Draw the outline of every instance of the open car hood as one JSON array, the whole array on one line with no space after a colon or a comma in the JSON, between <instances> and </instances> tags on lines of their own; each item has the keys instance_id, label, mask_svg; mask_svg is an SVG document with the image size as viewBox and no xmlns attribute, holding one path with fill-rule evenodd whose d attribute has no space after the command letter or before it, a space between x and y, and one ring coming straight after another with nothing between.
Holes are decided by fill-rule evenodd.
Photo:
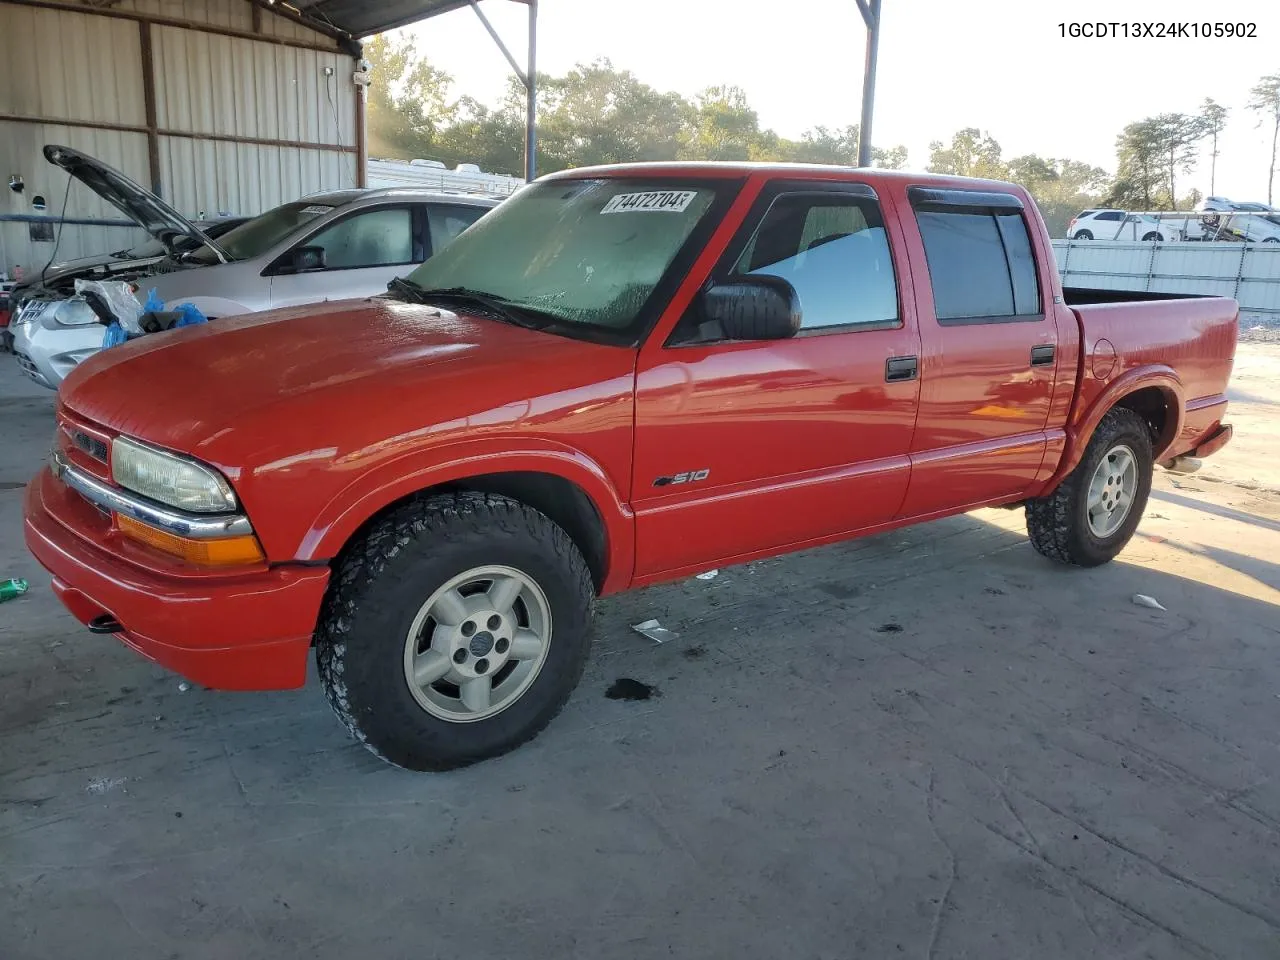
<instances>
[{"instance_id":1,"label":"open car hood","mask_svg":"<svg viewBox=\"0 0 1280 960\"><path fill-rule=\"evenodd\" d=\"M46 159L86 185L105 200L120 210L173 252L172 240L175 235L187 236L196 242L209 245L224 263L229 260L224 251L202 231L161 199L118 171L96 159L71 148L55 144L49 144L42 148Z\"/></svg>"}]
</instances>

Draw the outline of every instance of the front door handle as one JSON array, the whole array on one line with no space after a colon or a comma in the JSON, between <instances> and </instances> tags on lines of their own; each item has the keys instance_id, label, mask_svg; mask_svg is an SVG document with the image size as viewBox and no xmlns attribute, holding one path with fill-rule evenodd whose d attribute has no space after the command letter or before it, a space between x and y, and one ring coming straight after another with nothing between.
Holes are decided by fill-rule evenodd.
<instances>
[{"instance_id":1,"label":"front door handle","mask_svg":"<svg viewBox=\"0 0 1280 960\"><path fill-rule=\"evenodd\" d=\"M886 362L885 382L899 382L915 380L918 375L918 358L914 356L888 358Z\"/></svg>"},{"instance_id":2,"label":"front door handle","mask_svg":"<svg viewBox=\"0 0 1280 960\"><path fill-rule=\"evenodd\" d=\"M1053 365L1055 357L1055 346L1051 344L1033 346L1031 350L1031 359L1030 361L1032 366L1045 365Z\"/></svg>"}]
</instances>

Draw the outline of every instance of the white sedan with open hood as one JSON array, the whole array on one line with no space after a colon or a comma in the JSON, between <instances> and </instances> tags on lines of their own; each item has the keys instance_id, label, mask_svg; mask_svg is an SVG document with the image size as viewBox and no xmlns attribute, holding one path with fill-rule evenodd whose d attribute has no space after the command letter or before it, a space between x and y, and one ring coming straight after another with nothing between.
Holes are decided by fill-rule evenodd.
<instances>
[{"instance_id":1,"label":"white sedan with open hood","mask_svg":"<svg viewBox=\"0 0 1280 960\"><path fill-rule=\"evenodd\" d=\"M89 156L64 146L49 145L43 150L47 159L81 181L164 243L180 235L193 242L134 274L114 276L135 283L141 300L153 289L166 306L189 302L211 319L294 305L374 295L385 291L389 282L426 260L499 202L493 198L410 189L346 190L318 194L274 208L213 240L172 207L118 171ZM28 299L11 321L14 351L24 372L35 381L54 390L70 371L101 348L105 330L88 304L61 291L51 290Z\"/></svg>"}]
</instances>

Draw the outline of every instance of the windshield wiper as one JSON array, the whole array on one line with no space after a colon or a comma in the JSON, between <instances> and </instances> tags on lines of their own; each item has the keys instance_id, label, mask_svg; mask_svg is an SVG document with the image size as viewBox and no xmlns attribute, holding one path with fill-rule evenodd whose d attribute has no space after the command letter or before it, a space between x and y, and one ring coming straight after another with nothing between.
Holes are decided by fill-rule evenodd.
<instances>
[{"instance_id":1,"label":"windshield wiper","mask_svg":"<svg viewBox=\"0 0 1280 960\"><path fill-rule=\"evenodd\" d=\"M545 329L548 324L536 321L502 300L484 292L464 287L425 288L405 278L394 278L388 286L388 291L409 302L426 303L435 300L455 301L479 308L499 320L528 329L539 330Z\"/></svg>"}]
</instances>

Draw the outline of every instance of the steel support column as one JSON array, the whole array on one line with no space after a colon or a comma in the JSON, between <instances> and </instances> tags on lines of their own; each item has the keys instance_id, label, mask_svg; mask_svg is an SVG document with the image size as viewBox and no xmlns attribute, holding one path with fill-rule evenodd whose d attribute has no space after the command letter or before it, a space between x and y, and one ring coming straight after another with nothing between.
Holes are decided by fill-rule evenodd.
<instances>
[{"instance_id":1,"label":"steel support column","mask_svg":"<svg viewBox=\"0 0 1280 960\"><path fill-rule=\"evenodd\" d=\"M537 0L515 0L528 6L528 45L526 69L522 70L512 54L479 6L477 0L470 0L469 5L506 59L526 90L525 171L526 181L532 181L536 175L536 40Z\"/></svg>"},{"instance_id":2,"label":"steel support column","mask_svg":"<svg viewBox=\"0 0 1280 960\"><path fill-rule=\"evenodd\" d=\"M538 0L526 0L528 7L528 45L526 79L526 97L525 168L526 182L532 182L536 176L536 35Z\"/></svg>"},{"instance_id":3,"label":"steel support column","mask_svg":"<svg viewBox=\"0 0 1280 960\"><path fill-rule=\"evenodd\" d=\"M855 0L867 28L867 37L858 156L858 166L869 167L872 161L872 126L881 13L881 0Z\"/></svg>"}]
</instances>

